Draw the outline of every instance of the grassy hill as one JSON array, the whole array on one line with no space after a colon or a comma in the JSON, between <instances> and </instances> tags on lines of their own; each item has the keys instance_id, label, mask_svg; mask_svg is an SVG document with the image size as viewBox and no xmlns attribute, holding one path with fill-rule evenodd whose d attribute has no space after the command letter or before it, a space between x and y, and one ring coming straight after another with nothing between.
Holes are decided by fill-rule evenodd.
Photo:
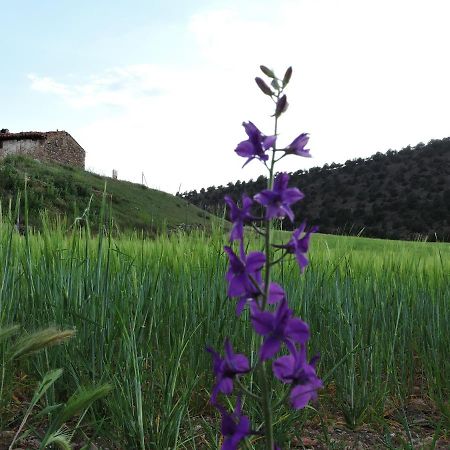
<instances>
[{"instance_id":1,"label":"grassy hill","mask_svg":"<svg viewBox=\"0 0 450 450\"><path fill-rule=\"evenodd\" d=\"M19 194L22 198L22 218L25 181L26 177L29 218L30 225L39 227L41 212L45 210L52 216L65 215L69 222L85 214L94 230L98 225L105 186L107 204L111 206L114 225L119 231L140 230L151 233L165 226L169 229L179 227L185 228L209 226L212 216L181 198L137 184L113 179L71 167L44 163L20 156L9 156L0 161L0 200L4 216L11 202L13 209Z\"/></svg>"}]
</instances>

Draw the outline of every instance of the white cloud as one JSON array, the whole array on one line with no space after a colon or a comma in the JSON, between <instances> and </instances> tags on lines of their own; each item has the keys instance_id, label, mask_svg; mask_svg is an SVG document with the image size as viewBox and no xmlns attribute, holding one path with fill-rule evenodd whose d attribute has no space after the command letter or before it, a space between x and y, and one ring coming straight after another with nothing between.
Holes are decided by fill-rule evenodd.
<instances>
[{"instance_id":1,"label":"white cloud","mask_svg":"<svg viewBox=\"0 0 450 450\"><path fill-rule=\"evenodd\" d=\"M28 77L31 82L31 88L37 91L44 93L49 93L59 95L63 97L69 96L70 94L67 87L64 84L56 82L56 81L49 77L40 77L34 74L30 74Z\"/></svg>"},{"instance_id":2,"label":"white cloud","mask_svg":"<svg viewBox=\"0 0 450 450\"><path fill-rule=\"evenodd\" d=\"M167 84L164 80L170 81L171 73L156 65L143 64L133 66L112 68L100 74L93 75L82 83L60 83L47 76L41 77L31 73L28 77L31 82L31 88L39 92L55 94L60 96L72 107L79 109L100 106L113 106L127 108L146 98L162 95Z\"/></svg>"},{"instance_id":3,"label":"white cloud","mask_svg":"<svg viewBox=\"0 0 450 450\"><path fill-rule=\"evenodd\" d=\"M102 106L103 117L73 132L88 152L88 166L108 174L114 168L119 170L119 177L139 181L142 170L151 186L175 192L181 182L183 189L226 183L230 180L253 178L264 171L255 163L240 171L243 162L232 151L244 135L238 124L244 120L253 120L267 133L271 131L270 106L252 82L261 62L280 71L293 64L294 74L288 94L291 106L281 124L281 142L289 141L303 130L311 133L312 161L290 159L280 167L288 170L348 159L449 135L450 68L447 57L450 32L446 22L450 12L450 4L440 0L419 1L405 0L373 2L317 0L281 1L260 4L256 15L251 8L236 7L198 12L185 24L198 46L191 51L203 62L189 67L146 64L113 68L75 83L57 81L49 77L30 76L31 86L38 91L59 96L72 107L79 109ZM105 114L105 108L115 106L112 114Z\"/></svg>"}]
</instances>

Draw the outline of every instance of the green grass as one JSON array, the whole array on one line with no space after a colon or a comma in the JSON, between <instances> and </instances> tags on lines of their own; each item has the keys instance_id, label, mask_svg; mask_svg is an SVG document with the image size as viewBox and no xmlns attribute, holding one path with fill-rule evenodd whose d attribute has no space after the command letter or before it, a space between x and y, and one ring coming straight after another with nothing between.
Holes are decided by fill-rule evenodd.
<instances>
[{"instance_id":1,"label":"green grass","mask_svg":"<svg viewBox=\"0 0 450 450\"><path fill-rule=\"evenodd\" d=\"M24 190L26 176L27 180L28 210L30 224L37 227L41 223L39 217L41 211L47 211L53 218L58 215L72 218L83 216L84 211L89 207L89 221L92 227L96 228L100 220L100 213L103 194L106 185L107 196L113 213L114 221L113 226L122 232L136 230L154 234L165 227L169 228L209 227L213 216L194 206L181 198L137 184L117 180L67 166L43 163L24 157L10 156L0 161L0 200L4 211L8 209L9 201L15 201L18 192Z\"/></svg>"},{"instance_id":2,"label":"green grass","mask_svg":"<svg viewBox=\"0 0 450 450\"><path fill-rule=\"evenodd\" d=\"M50 393L57 400L85 385L112 383L115 391L96 403L87 415L85 433L96 438L109 439L121 448L177 449L218 448L218 417L208 403L212 381L210 357L204 350L206 344L221 348L225 336L232 336L236 351L255 357L256 342L245 316L235 319L234 302L227 299L224 278L227 262L222 250L227 237L219 228L212 232L176 233L151 240L131 234L114 238L109 234L90 237L85 228L69 235L59 226L23 238L5 220L0 226L0 325L21 324L29 331L51 325L76 328L77 334L67 346L49 349L19 369L33 380L55 367L64 367L64 373ZM318 235L313 238L309 268L301 277L295 263L287 260L275 270L274 277L286 287L291 305L312 327L311 354L320 351L321 358L318 370L326 385L320 396L317 413L312 410L290 413L288 408L280 408L275 415L277 441L286 449L292 436L297 435L307 419L317 414L324 420L331 412L344 416L348 428L357 428L362 424L389 428L384 416L386 410L393 407L401 413L404 404L418 388L423 398L429 398L440 412L441 420L429 426L448 432L449 421L450 361L448 357L450 312L449 301L450 245ZM13 427L15 418L12 408L1 415L3 427ZM246 401L245 409L256 422L262 413ZM251 247L258 248L262 245L255 237ZM282 396L281 387L276 387L276 396ZM258 379L254 379L253 389L258 389Z\"/></svg>"}]
</instances>

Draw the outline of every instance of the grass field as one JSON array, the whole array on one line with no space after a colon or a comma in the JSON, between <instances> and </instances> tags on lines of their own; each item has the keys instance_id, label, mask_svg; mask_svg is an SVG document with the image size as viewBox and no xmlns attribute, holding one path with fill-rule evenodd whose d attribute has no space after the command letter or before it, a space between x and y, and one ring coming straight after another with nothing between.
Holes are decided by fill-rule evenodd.
<instances>
[{"instance_id":1,"label":"grass field","mask_svg":"<svg viewBox=\"0 0 450 450\"><path fill-rule=\"evenodd\" d=\"M84 229L69 236L59 227L23 237L4 221L0 226L0 327L17 323L29 332L51 325L76 329L76 336L66 344L48 349L17 365L9 383L15 383L14 398L8 399L0 417L0 429L14 429L21 420L31 388L50 368L63 368L64 372L37 407L37 412L50 402L61 402L78 387L110 383L114 386L113 392L90 407L73 440L79 442L92 440L108 448L139 449L183 449L218 448L218 417L208 403L212 381L210 356L204 351L206 344L221 347L225 336L232 336L237 351L255 356L256 343L244 317L236 321L233 302L227 299L224 278L227 262L222 250L227 236L218 229L211 235L200 232L172 234L151 240L132 235L115 238L105 235L90 237ZM296 313L310 323L312 332L310 353L322 353L318 371L326 386L313 408L294 413L282 406L275 411L276 439L284 448L301 448L298 438L317 428L321 448L344 448L329 432L336 425L348 430L374 429L379 437L377 448L415 448L416 424L407 411L411 399L421 399L425 413L422 418L433 446L449 434L450 349L450 244L388 241L316 235L310 251L310 265L301 277L295 263L289 261L278 267L273 280L282 280ZM261 412L246 404L246 411L254 418L260 417ZM36 428L45 427L47 419L42 417L36 422L29 422ZM256 437L246 448L259 448ZM275 397L284 395L279 387L275 387ZM261 245L255 237L251 247L257 248ZM253 379L253 388L257 389L259 379Z\"/></svg>"}]
</instances>

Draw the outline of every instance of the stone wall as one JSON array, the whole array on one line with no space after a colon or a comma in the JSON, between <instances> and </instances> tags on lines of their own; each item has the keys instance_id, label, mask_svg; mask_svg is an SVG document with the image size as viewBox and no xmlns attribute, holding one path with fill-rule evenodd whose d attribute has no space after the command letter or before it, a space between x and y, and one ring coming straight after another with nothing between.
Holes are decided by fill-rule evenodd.
<instances>
[{"instance_id":1,"label":"stone wall","mask_svg":"<svg viewBox=\"0 0 450 450\"><path fill-rule=\"evenodd\" d=\"M35 133L0 133L0 158L12 154L17 154L26 155L38 160L58 163L78 167L84 169L85 165L85 150L74 140L70 134L64 131L55 131L57 132Z\"/></svg>"},{"instance_id":2,"label":"stone wall","mask_svg":"<svg viewBox=\"0 0 450 450\"><path fill-rule=\"evenodd\" d=\"M84 169L85 165L85 150L74 140L70 134L64 131L59 132L51 132L45 133L47 137L40 148L40 153L36 158L48 161L52 161Z\"/></svg>"},{"instance_id":3,"label":"stone wall","mask_svg":"<svg viewBox=\"0 0 450 450\"><path fill-rule=\"evenodd\" d=\"M25 155L26 154L32 154L39 145L39 141L31 139L23 139L19 140L12 140L0 141L0 157L10 155L21 154Z\"/></svg>"}]
</instances>

